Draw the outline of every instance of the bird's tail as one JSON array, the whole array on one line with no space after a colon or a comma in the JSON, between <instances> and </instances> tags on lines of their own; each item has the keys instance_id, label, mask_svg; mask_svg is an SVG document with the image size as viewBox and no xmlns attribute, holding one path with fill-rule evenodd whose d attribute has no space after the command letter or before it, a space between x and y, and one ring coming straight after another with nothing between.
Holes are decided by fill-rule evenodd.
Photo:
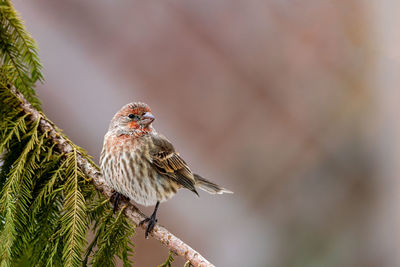
<instances>
[{"instance_id":1,"label":"bird's tail","mask_svg":"<svg viewBox=\"0 0 400 267\"><path fill-rule=\"evenodd\" d=\"M214 183L209 181L202 177L196 174L194 174L194 177L196 181L196 186L197 186L201 189L211 194L218 194L229 193L233 193L233 192L218 185Z\"/></svg>"}]
</instances>

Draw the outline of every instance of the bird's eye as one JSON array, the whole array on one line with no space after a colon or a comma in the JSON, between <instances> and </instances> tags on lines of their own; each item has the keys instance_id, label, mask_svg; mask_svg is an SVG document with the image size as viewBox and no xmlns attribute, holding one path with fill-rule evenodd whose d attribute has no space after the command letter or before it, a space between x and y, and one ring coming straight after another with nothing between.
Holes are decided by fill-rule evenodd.
<instances>
[{"instance_id":1,"label":"bird's eye","mask_svg":"<svg viewBox=\"0 0 400 267\"><path fill-rule=\"evenodd\" d=\"M127 116L131 119L137 120L138 118L138 116L134 114L130 114Z\"/></svg>"}]
</instances>

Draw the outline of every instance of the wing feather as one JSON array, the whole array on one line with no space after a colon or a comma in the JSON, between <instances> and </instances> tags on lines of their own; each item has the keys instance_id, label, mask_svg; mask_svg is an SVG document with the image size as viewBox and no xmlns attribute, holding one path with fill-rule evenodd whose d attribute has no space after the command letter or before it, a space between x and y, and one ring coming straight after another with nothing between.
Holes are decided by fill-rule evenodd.
<instances>
[{"instance_id":1,"label":"wing feather","mask_svg":"<svg viewBox=\"0 0 400 267\"><path fill-rule=\"evenodd\" d=\"M193 174L186 163L179 155L175 150L172 144L165 138L161 136L150 136L151 140L149 140L151 144L150 150L151 162L157 171L165 177L174 181L184 187L190 190L198 195L198 194L195 188L195 179Z\"/></svg>"}]
</instances>

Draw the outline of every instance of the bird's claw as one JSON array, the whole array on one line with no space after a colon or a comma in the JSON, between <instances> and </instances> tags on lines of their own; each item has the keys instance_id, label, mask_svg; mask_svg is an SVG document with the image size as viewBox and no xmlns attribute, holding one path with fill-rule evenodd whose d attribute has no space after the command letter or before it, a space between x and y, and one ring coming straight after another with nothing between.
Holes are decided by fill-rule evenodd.
<instances>
[{"instance_id":1,"label":"bird's claw","mask_svg":"<svg viewBox=\"0 0 400 267\"><path fill-rule=\"evenodd\" d=\"M148 238L148 234L151 232L158 221L155 216L152 215L152 216L143 220L139 223L139 226L143 225L144 223L148 223L145 232L145 236L146 240Z\"/></svg>"},{"instance_id":2,"label":"bird's claw","mask_svg":"<svg viewBox=\"0 0 400 267\"><path fill-rule=\"evenodd\" d=\"M111 195L110 200L113 204L113 212L114 214L117 210L122 196L123 195L116 191Z\"/></svg>"}]
</instances>

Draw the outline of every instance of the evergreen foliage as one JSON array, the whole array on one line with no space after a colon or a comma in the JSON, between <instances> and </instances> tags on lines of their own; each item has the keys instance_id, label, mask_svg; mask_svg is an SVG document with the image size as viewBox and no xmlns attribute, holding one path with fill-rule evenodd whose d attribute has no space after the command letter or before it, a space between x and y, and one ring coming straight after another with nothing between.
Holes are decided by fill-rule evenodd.
<instances>
[{"instance_id":1,"label":"evergreen foliage","mask_svg":"<svg viewBox=\"0 0 400 267\"><path fill-rule=\"evenodd\" d=\"M157 267L172 267L172 263L174 262L174 258L173 257L174 254L171 250L166 260L163 264L162 264Z\"/></svg>"},{"instance_id":2,"label":"evergreen foliage","mask_svg":"<svg viewBox=\"0 0 400 267\"><path fill-rule=\"evenodd\" d=\"M10 0L0 0L0 62L4 65L8 65L10 68L10 75L16 88L18 89L35 108L40 109L40 102L35 95L34 86L37 81L43 81L43 76L41 72L42 67L37 52L38 50L36 44L30 34L26 30L23 23L18 14L13 7Z\"/></svg>"},{"instance_id":3,"label":"evergreen foliage","mask_svg":"<svg viewBox=\"0 0 400 267\"><path fill-rule=\"evenodd\" d=\"M40 108L40 103L35 94L34 87L35 83L42 80L41 65L37 55L36 44L24 27L22 22L9 0L0 0L0 171L0 266L81 266L89 263L93 266L114 266L116 255L124 261L124 266L131 266L128 258L132 252L130 238L134 232L134 228L121 211L114 215L107 199L97 192L77 164L77 153L90 160L85 151L69 141L74 150L67 154L60 153L47 132L42 132L39 126L41 118L34 120L21 107L21 102L10 89L15 86L36 108ZM87 244L88 231L93 230L95 238L91 243Z\"/></svg>"},{"instance_id":4,"label":"evergreen foliage","mask_svg":"<svg viewBox=\"0 0 400 267\"><path fill-rule=\"evenodd\" d=\"M108 207L102 211L102 220L104 223L98 226L96 235L93 241L90 245L87 251L86 257L89 255L93 247L96 245L100 248L94 253L91 263L92 266L113 266L115 263L115 259L112 255L118 255L122 260L125 267L131 266L132 264L128 258L132 252L131 246L133 246L129 238L130 235L134 233L134 229L127 221L122 213L124 208L120 210L116 218L113 215L113 210L107 206ZM87 262L87 258L85 258L85 263Z\"/></svg>"}]
</instances>

